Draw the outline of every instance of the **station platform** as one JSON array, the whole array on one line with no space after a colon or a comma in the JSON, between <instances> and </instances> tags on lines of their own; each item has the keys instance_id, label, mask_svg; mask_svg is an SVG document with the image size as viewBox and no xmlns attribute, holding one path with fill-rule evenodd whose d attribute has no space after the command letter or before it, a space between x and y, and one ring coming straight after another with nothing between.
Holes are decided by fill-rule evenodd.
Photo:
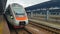
<instances>
[{"instance_id":1,"label":"station platform","mask_svg":"<svg viewBox=\"0 0 60 34\"><path fill-rule=\"evenodd\" d=\"M3 16L4 15L0 15L0 34L10 34L10 32L7 24Z\"/></svg>"}]
</instances>

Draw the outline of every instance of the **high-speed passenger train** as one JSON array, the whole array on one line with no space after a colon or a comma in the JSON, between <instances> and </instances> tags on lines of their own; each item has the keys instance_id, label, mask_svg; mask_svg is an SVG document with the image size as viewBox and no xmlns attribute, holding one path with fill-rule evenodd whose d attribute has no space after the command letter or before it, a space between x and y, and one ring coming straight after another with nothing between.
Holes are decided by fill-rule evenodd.
<instances>
[{"instance_id":1,"label":"high-speed passenger train","mask_svg":"<svg viewBox=\"0 0 60 34\"><path fill-rule=\"evenodd\" d=\"M14 28L22 28L28 24L28 18L25 10L22 6L17 3L13 3L9 5L8 6L5 12L5 15L10 24L14 26Z\"/></svg>"}]
</instances>

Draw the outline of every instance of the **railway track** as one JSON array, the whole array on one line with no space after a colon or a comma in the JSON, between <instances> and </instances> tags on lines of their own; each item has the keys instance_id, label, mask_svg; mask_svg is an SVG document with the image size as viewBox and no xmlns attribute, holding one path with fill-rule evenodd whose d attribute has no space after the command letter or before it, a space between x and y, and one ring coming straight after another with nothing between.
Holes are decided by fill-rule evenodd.
<instances>
[{"instance_id":1,"label":"railway track","mask_svg":"<svg viewBox=\"0 0 60 34\"><path fill-rule=\"evenodd\" d=\"M46 30L35 26L36 25L29 24L29 25L25 27L33 34L54 34L54 33L47 31Z\"/></svg>"},{"instance_id":2,"label":"railway track","mask_svg":"<svg viewBox=\"0 0 60 34\"><path fill-rule=\"evenodd\" d=\"M30 24L40 28L45 29L45 30L56 34L60 34L60 30L58 29L54 29L56 28L49 27L45 25L40 24L35 22L31 23ZM32 22L31 20L30 22Z\"/></svg>"},{"instance_id":3,"label":"railway track","mask_svg":"<svg viewBox=\"0 0 60 34\"><path fill-rule=\"evenodd\" d=\"M26 29L26 28L15 29L14 28L10 29L10 34L33 34Z\"/></svg>"},{"instance_id":4,"label":"railway track","mask_svg":"<svg viewBox=\"0 0 60 34\"><path fill-rule=\"evenodd\" d=\"M24 28L25 29L15 29L10 31L11 34L32 34L32 33L28 31L28 30Z\"/></svg>"}]
</instances>

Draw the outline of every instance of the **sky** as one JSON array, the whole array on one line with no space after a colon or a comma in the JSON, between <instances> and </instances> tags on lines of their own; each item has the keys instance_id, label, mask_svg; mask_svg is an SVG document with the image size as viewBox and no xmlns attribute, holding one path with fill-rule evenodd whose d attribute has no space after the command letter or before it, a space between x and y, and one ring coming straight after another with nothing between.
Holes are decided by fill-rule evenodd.
<instances>
[{"instance_id":1,"label":"sky","mask_svg":"<svg viewBox=\"0 0 60 34\"><path fill-rule=\"evenodd\" d=\"M28 7L33 5L37 5L36 4L48 1L51 1L49 0L8 0L7 3L7 5L5 6L7 6L12 3L18 3L24 7Z\"/></svg>"}]
</instances>

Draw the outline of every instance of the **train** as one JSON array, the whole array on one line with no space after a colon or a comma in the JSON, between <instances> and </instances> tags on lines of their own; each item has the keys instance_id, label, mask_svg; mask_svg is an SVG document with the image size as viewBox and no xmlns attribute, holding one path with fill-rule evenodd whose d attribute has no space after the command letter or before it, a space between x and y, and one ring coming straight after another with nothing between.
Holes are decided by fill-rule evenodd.
<instances>
[{"instance_id":1,"label":"train","mask_svg":"<svg viewBox=\"0 0 60 34\"><path fill-rule=\"evenodd\" d=\"M17 3L11 3L13 4L9 4L7 8L5 10L4 14L11 25L13 25L14 28L24 28L28 23L28 19L27 14L23 6Z\"/></svg>"}]
</instances>

